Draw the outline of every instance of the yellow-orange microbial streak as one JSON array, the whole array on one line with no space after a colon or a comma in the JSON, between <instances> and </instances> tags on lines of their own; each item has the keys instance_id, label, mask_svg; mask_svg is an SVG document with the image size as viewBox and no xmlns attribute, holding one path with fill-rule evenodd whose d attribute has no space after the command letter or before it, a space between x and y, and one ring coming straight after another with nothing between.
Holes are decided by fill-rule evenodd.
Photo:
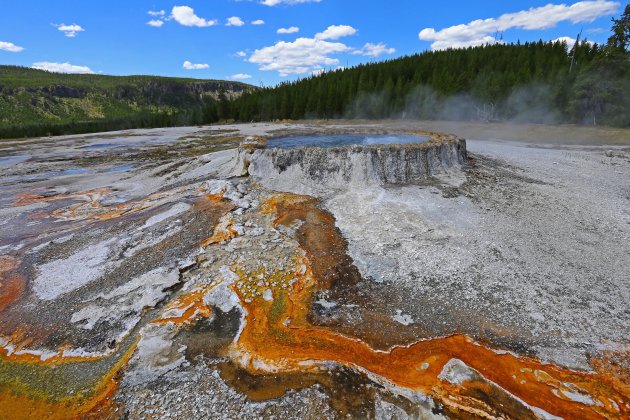
<instances>
[{"instance_id":1,"label":"yellow-orange microbial streak","mask_svg":"<svg viewBox=\"0 0 630 420\"><path fill-rule=\"evenodd\" d=\"M168 193L155 193L138 200L133 200L118 204L109 206L104 206L101 202L107 195L111 193L111 189L105 188L100 188L79 193L67 194L62 194L50 196L42 196L34 194L23 194L19 196L16 205L21 206L41 202L51 202L65 200L77 200L83 202L72 205L66 208L57 209L50 213L40 213L36 217L52 217L67 220L111 220L126 215L137 213L158 204L160 199L168 197Z\"/></svg>"},{"instance_id":2,"label":"yellow-orange microbial streak","mask_svg":"<svg viewBox=\"0 0 630 420\"><path fill-rule=\"evenodd\" d=\"M462 335L426 340L404 347L395 347L388 351L376 351L360 340L342 335L323 327L313 327L307 320L308 307L313 293L318 286L318 279L313 276L314 271L321 271L322 267L313 268L321 262L316 254L310 252L314 244L300 243L306 254L306 259L296 255L294 271L297 280L290 290L275 290L273 303L259 297L249 303L242 299L247 310L246 325L238 341L230 350L232 356L253 373L274 372L296 372L314 370L323 362L332 362L366 371L384 382L432 396L451 408L458 408L465 412L466 395L480 386L468 380L457 386L441 380L437 377L450 359L458 359L527 404L542 409L551 414L568 418L621 418L629 416L628 395L619 390L606 375L573 372L508 353L494 351ZM304 223L300 228L304 238L309 238L308 229L319 224L322 218L329 220L329 216L319 209L312 198L281 194L270 199L262 209L275 215L277 220L292 220L291 213L296 212L302 216ZM591 397L593 405L573 401L570 397L577 393ZM268 273L269 277L287 275L284 273ZM307 264L307 270L299 269L300 264ZM340 238L330 238L332 242L338 242Z\"/></svg>"},{"instance_id":3,"label":"yellow-orange microbial streak","mask_svg":"<svg viewBox=\"0 0 630 420\"><path fill-rule=\"evenodd\" d=\"M234 220L229 214L222 217L215 229L212 236L201 243L201 247L206 247L210 245L217 244L228 240L232 238L238 234L233 227Z\"/></svg>"},{"instance_id":4,"label":"yellow-orange microbial streak","mask_svg":"<svg viewBox=\"0 0 630 420\"><path fill-rule=\"evenodd\" d=\"M103 358L85 357L70 357L64 358L57 356L45 361L28 355L8 355L6 349L0 349L0 419L68 419L105 416L115 409L112 398L118 386L117 377L133 354L137 340L118 357L112 365L92 386L90 391L73 395L53 395L53 391L33 388L31 382L31 374L38 375L43 373L54 378L54 369L60 369L73 364L82 363L88 364ZM20 377L16 373L24 375Z\"/></svg>"},{"instance_id":5,"label":"yellow-orange microbial streak","mask_svg":"<svg viewBox=\"0 0 630 420\"><path fill-rule=\"evenodd\" d=\"M208 203L212 203L215 208L219 208L224 210L224 214L220 219L218 223L215 227L212 236L202 242L200 246L205 247L222 242L230 239L237 235L237 233L233 226L234 221L232 216L227 212L235 207L223 199L223 194L208 195L205 196Z\"/></svg>"},{"instance_id":6,"label":"yellow-orange microbial streak","mask_svg":"<svg viewBox=\"0 0 630 420\"><path fill-rule=\"evenodd\" d=\"M9 256L0 256L0 313L7 307L20 298L25 288L26 284L25 279L15 271L19 265L19 261L17 258Z\"/></svg>"},{"instance_id":7,"label":"yellow-orange microbial streak","mask_svg":"<svg viewBox=\"0 0 630 420\"><path fill-rule=\"evenodd\" d=\"M212 287L204 287L193 291L183 295L169 304L161 317L152 322L160 324L172 323L176 325L184 325L189 324L200 318L210 318L212 315L212 309L204 303L204 295L209 292Z\"/></svg>"}]
</instances>

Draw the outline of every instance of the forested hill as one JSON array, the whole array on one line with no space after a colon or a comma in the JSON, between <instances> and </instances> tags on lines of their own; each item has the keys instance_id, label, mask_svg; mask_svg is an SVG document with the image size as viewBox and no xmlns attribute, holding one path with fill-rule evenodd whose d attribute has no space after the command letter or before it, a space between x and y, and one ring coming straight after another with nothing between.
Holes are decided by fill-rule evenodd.
<instances>
[{"instance_id":1,"label":"forested hill","mask_svg":"<svg viewBox=\"0 0 630 420\"><path fill-rule=\"evenodd\" d=\"M621 18L613 19L612 34L605 45L582 42L569 49L565 43L540 42L489 45L464 49L425 52L392 60L325 72L319 75L262 89L236 82L143 76L70 75L12 66L0 66L0 138L67 134L135 128L201 124L227 120L246 121L266 121L280 119L331 118L390 118L507 121L542 123L570 123L629 127L630 120L630 5L626 5Z\"/></svg>"},{"instance_id":2,"label":"forested hill","mask_svg":"<svg viewBox=\"0 0 630 420\"><path fill-rule=\"evenodd\" d=\"M227 118L228 101L255 87L239 82L146 76L113 76L86 74L62 74L22 67L0 66L0 137L16 137L50 135L113 130L117 129L199 124L217 121L221 118Z\"/></svg>"},{"instance_id":3,"label":"forested hill","mask_svg":"<svg viewBox=\"0 0 630 420\"><path fill-rule=\"evenodd\" d=\"M282 84L274 88L263 89L244 95L232 103L233 117L239 121L315 118L397 118L506 120L542 123L568 122L622 126L630 126L630 65L627 54L609 54L604 47L583 42L570 52L564 43L545 43L541 42L489 46L441 51L431 51L388 61L332 71L295 82Z\"/></svg>"}]
</instances>

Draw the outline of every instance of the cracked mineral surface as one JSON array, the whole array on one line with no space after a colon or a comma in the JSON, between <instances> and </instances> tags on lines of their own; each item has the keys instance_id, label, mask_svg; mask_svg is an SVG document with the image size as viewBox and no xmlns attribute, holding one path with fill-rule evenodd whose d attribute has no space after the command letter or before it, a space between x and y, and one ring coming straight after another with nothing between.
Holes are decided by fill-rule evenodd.
<instances>
[{"instance_id":1,"label":"cracked mineral surface","mask_svg":"<svg viewBox=\"0 0 630 420\"><path fill-rule=\"evenodd\" d=\"M363 123L257 124L125 131L97 135L2 141L0 149L0 418L490 418L627 418L630 414L630 305L630 145L602 145L609 133L572 128L568 139L556 128L533 127L534 139L525 127L497 127L457 124L390 122L364 124ZM335 136L334 147L298 146L301 136ZM342 136L387 136L389 144L345 144ZM422 143L390 144L392 136L421 135ZM289 150L272 147L275 137L291 138ZM458 135L436 134L425 130L454 131Z\"/></svg>"}]
</instances>

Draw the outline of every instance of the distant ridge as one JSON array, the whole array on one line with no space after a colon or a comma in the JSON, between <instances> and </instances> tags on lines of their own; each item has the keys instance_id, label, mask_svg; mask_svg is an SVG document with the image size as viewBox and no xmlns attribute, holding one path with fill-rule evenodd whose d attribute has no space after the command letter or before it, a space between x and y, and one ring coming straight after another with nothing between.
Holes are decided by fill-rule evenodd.
<instances>
[{"instance_id":1,"label":"distant ridge","mask_svg":"<svg viewBox=\"0 0 630 420\"><path fill-rule=\"evenodd\" d=\"M0 65L0 137L26 137L114 130L120 129L210 123L226 117L228 101L256 88L243 82L138 75L130 76L116 76L89 74L69 74L55 73L24 67Z\"/></svg>"}]
</instances>

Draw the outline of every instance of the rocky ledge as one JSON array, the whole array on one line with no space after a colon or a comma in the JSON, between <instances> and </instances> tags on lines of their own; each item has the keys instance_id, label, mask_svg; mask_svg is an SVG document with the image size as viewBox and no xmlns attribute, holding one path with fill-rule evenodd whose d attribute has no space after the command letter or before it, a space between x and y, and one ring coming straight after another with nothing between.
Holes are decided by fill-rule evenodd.
<instances>
[{"instance_id":1,"label":"rocky ledge","mask_svg":"<svg viewBox=\"0 0 630 420\"><path fill-rule=\"evenodd\" d=\"M458 170L467 162L466 141L455 136L433 133L406 132L403 134L418 134L429 137L428 141L419 143L372 145L354 145L338 147L321 147L279 148L269 147L266 137L249 138L240 145L236 170L237 175L244 176L248 175L266 187L281 190L294 190L296 183L301 183L306 190L324 186L329 189L346 188L350 185L369 185L406 184L424 180L432 176Z\"/></svg>"}]
</instances>

